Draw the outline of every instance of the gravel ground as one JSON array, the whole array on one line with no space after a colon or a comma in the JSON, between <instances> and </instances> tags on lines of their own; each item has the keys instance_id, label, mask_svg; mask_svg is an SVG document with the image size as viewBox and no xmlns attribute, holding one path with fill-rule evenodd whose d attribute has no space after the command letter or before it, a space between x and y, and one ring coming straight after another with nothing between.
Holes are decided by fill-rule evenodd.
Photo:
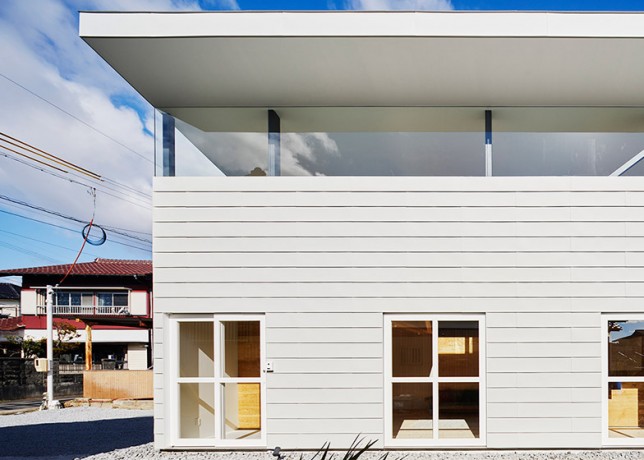
<instances>
[{"instance_id":1,"label":"gravel ground","mask_svg":"<svg viewBox=\"0 0 644 460\"><path fill-rule=\"evenodd\" d=\"M25 414L0 416L0 460L42 459L59 460L89 459L94 460L121 460L140 459L163 460L203 459L220 460L276 460L271 454L266 452L155 452L152 443L152 411L78 407L55 411L33 412ZM435 460L644 460L644 450L609 450L605 451L536 451L514 452L509 451L427 452L389 452L388 460ZM313 456L312 452L297 453L286 453L286 460L310 460ZM380 460L383 452L370 452L360 460ZM334 453L334 459L340 460L342 453Z\"/></svg>"}]
</instances>

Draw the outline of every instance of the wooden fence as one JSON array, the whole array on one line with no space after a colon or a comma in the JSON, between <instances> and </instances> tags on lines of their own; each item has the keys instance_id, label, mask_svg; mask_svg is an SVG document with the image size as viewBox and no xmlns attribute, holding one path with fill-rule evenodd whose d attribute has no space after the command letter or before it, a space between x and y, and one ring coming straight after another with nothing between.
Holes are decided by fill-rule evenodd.
<instances>
[{"instance_id":1,"label":"wooden fence","mask_svg":"<svg viewBox=\"0 0 644 460\"><path fill-rule=\"evenodd\" d=\"M94 399L151 399L153 396L153 370L93 370L83 372L84 377L83 384L83 397Z\"/></svg>"}]
</instances>

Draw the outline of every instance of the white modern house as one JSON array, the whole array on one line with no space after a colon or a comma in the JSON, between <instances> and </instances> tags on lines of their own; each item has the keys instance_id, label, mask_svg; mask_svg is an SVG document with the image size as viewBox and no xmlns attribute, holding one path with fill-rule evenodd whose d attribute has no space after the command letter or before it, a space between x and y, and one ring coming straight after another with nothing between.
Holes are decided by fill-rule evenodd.
<instances>
[{"instance_id":1,"label":"white modern house","mask_svg":"<svg viewBox=\"0 0 644 460\"><path fill-rule=\"evenodd\" d=\"M157 109L157 176L154 183L155 443L159 449L211 448L215 449L318 448L328 440L333 448L347 447L358 433L377 440L379 448L602 448L644 445L644 178L644 14L409 12L215 12L211 13L80 13L80 35Z\"/></svg>"}]
</instances>

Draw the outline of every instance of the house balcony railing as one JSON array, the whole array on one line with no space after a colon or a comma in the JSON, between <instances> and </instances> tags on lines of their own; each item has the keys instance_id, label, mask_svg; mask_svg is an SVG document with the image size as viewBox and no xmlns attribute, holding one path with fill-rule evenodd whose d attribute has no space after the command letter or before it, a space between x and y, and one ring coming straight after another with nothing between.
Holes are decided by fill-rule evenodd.
<instances>
[{"instance_id":1,"label":"house balcony railing","mask_svg":"<svg viewBox=\"0 0 644 460\"><path fill-rule=\"evenodd\" d=\"M81 315L92 316L96 315L117 316L129 316L129 307L123 306L87 306L65 305L53 305L53 315ZM46 306L40 304L37 308L37 314L42 315L46 315Z\"/></svg>"}]
</instances>

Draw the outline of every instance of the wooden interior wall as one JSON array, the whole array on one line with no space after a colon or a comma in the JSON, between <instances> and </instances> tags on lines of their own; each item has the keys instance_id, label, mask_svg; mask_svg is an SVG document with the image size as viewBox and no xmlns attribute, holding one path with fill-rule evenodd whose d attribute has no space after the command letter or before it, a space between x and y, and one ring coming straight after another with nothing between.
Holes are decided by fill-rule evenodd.
<instances>
[{"instance_id":1,"label":"wooden interior wall","mask_svg":"<svg viewBox=\"0 0 644 460\"><path fill-rule=\"evenodd\" d=\"M238 372L238 377L259 377L261 372L260 365L260 339L259 322L256 321L236 322L237 334L237 338L236 343L227 343L226 346L237 346ZM261 429L260 384L238 384L238 428L243 429Z\"/></svg>"}]
</instances>

